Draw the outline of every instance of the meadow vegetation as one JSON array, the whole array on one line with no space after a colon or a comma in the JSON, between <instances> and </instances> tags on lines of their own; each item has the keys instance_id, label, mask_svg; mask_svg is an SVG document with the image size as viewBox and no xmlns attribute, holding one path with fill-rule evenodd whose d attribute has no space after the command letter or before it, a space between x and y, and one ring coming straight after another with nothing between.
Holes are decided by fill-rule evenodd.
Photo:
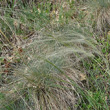
<instances>
[{"instance_id":1,"label":"meadow vegetation","mask_svg":"<svg viewBox=\"0 0 110 110\"><path fill-rule=\"evenodd\" d=\"M109 110L110 108L110 52L110 10L110 0L0 0L0 110Z\"/></svg>"}]
</instances>

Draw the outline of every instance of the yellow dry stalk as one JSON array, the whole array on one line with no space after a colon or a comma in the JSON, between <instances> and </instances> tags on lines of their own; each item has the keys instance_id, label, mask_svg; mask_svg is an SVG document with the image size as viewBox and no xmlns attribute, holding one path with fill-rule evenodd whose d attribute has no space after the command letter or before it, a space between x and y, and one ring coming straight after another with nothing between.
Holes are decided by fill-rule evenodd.
<instances>
[{"instance_id":1,"label":"yellow dry stalk","mask_svg":"<svg viewBox=\"0 0 110 110\"><path fill-rule=\"evenodd\" d=\"M9 44L11 44L11 43L7 37L6 36L0 28L0 32L4 38L8 41Z\"/></svg>"}]
</instances>

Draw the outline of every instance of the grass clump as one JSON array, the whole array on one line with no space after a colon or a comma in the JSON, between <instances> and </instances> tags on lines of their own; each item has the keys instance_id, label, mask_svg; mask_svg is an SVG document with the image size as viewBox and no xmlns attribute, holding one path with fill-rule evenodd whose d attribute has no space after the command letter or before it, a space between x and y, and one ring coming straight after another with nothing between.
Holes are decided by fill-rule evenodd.
<instances>
[{"instance_id":1,"label":"grass clump","mask_svg":"<svg viewBox=\"0 0 110 110\"><path fill-rule=\"evenodd\" d=\"M26 109L35 109L39 110L43 109L44 110L48 109L49 110L53 109L60 110L69 110L69 109L73 110L75 109L76 99L77 95L79 94L75 88L76 83L81 83L78 79L80 72L74 67L77 62L86 57L90 57L91 55L93 58L93 54L96 47L92 46L92 42L95 43L88 35L90 34L85 33L83 29L78 28L74 29L72 25L69 25L64 27L58 31L50 31L48 34L45 30L44 32L39 34L35 34L34 41L27 46L26 46L24 54L25 58L23 63L14 70L13 81L12 79L6 88L4 85L4 89L0 91L3 93L7 91L6 99L11 101L11 103L14 99L18 101L16 102L22 101L26 107Z\"/></svg>"},{"instance_id":2,"label":"grass clump","mask_svg":"<svg viewBox=\"0 0 110 110\"><path fill-rule=\"evenodd\" d=\"M92 15L92 21L94 22L93 25L94 27L95 25L95 29L98 34L101 34L99 33L103 34L104 31L105 33L109 31L110 23L109 19L110 15L109 16L110 10L110 1L108 0L91 0L93 1L89 0L89 2L87 2L87 8L89 5L89 9L92 10L89 12L92 12L88 14L90 14L91 17Z\"/></svg>"}]
</instances>

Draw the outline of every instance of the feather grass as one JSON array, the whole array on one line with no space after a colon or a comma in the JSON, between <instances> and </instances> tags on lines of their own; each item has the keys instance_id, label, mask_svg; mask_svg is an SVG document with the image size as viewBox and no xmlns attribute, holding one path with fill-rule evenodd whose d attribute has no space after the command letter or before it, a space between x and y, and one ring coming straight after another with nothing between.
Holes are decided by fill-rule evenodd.
<instances>
[{"instance_id":1,"label":"feather grass","mask_svg":"<svg viewBox=\"0 0 110 110\"><path fill-rule=\"evenodd\" d=\"M25 62L19 66L15 68L14 73L14 81L13 81L9 84L1 88L0 87L0 92L3 93L7 93L5 97L6 97L7 101L2 101L1 105L6 105L6 102L9 103L9 101L15 104L16 100L18 101L16 102L22 101L26 107L25 109L27 109L34 110L32 109L41 110L54 110L75 110L76 98L78 95L78 93L76 89L78 83L80 83L79 78L80 71L78 71L75 67L76 63L72 62L77 60L79 58L94 57L93 53L99 54L97 48L92 44L96 44L95 40L94 40L90 37L90 33L87 34L87 29L81 28L82 27L75 28L74 25L68 24L70 25L63 27L61 30L57 31L53 31L56 29L46 32L48 31L42 30L39 34L35 34L32 42L24 48L24 55L23 59Z\"/></svg>"}]
</instances>

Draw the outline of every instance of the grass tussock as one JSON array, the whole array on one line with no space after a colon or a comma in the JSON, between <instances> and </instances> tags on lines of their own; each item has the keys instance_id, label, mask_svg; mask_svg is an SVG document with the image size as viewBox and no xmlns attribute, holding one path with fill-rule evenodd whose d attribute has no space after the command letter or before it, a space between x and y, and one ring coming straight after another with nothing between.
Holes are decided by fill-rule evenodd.
<instances>
[{"instance_id":1,"label":"grass tussock","mask_svg":"<svg viewBox=\"0 0 110 110\"><path fill-rule=\"evenodd\" d=\"M80 27L75 29L72 25L67 25L69 26L66 26L62 29L58 31L53 31L49 33L45 32L38 34L35 34L33 40L29 45L25 47L24 52L25 50L23 57L24 62L14 70L14 78L5 88L5 84L2 91L2 88L1 91L2 93L7 92L6 99L11 100L19 100L23 101L26 107L27 108L40 110L41 108L44 110L48 109L49 110L53 109L58 110L70 110L68 109L75 110L76 98L78 94L75 88L75 83L81 83L78 79L81 73L73 67L81 60L87 57L93 57L93 53L95 53L95 49L96 49L93 45L93 43L97 43L95 41L90 38L89 34L85 33L83 29L80 29ZM25 99L25 94L26 96L29 99ZM33 103L31 106L30 102L30 100L32 104ZM29 91L31 92L29 95Z\"/></svg>"},{"instance_id":2,"label":"grass tussock","mask_svg":"<svg viewBox=\"0 0 110 110\"><path fill-rule=\"evenodd\" d=\"M90 1L86 3L88 8L88 5L91 13L92 14L88 13L91 15L88 15L92 17L92 21L94 21L93 25L95 26L95 31L96 29L97 33L99 33L103 34L103 32L108 32L109 31L110 23L110 19L109 21L110 13L109 15L110 11L110 1L108 0L91 0L93 1L89 0Z\"/></svg>"}]
</instances>

